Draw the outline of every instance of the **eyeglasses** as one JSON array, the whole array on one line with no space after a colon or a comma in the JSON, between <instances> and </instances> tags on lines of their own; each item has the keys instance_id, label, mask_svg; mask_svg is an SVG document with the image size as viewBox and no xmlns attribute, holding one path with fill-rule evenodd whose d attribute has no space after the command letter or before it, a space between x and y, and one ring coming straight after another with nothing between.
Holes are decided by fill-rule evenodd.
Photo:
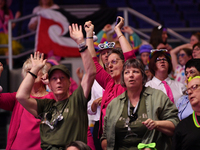
<instances>
[{"instance_id":1,"label":"eyeglasses","mask_svg":"<svg viewBox=\"0 0 200 150\"><path fill-rule=\"evenodd\" d=\"M195 84L193 85L184 92L188 95L189 95L189 91L193 92L195 90L200 86L200 84Z\"/></svg>"},{"instance_id":2,"label":"eyeglasses","mask_svg":"<svg viewBox=\"0 0 200 150\"><path fill-rule=\"evenodd\" d=\"M157 58L156 61L157 62L162 62L160 61L167 62L167 59L166 58L162 58L161 60L161 58Z\"/></svg>"},{"instance_id":3,"label":"eyeglasses","mask_svg":"<svg viewBox=\"0 0 200 150\"><path fill-rule=\"evenodd\" d=\"M178 54L178 57L184 57L185 55L183 52L182 54Z\"/></svg>"},{"instance_id":4,"label":"eyeglasses","mask_svg":"<svg viewBox=\"0 0 200 150\"><path fill-rule=\"evenodd\" d=\"M118 59L116 58L111 61L112 62L105 63L105 67L108 68L111 63L113 65L118 63L119 62L117 61L122 59Z\"/></svg>"},{"instance_id":5,"label":"eyeglasses","mask_svg":"<svg viewBox=\"0 0 200 150\"><path fill-rule=\"evenodd\" d=\"M189 70L191 71L186 71L185 74L186 77L190 72L191 75L196 73L195 70Z\"/></svg>"}]
</instances>

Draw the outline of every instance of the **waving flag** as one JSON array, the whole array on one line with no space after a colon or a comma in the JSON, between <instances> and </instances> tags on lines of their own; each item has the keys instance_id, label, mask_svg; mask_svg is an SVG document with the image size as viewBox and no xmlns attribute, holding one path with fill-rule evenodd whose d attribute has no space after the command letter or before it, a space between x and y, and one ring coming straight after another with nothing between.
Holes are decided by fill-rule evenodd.
<instances>
[{"instance_id":1,"label":"waving flag","mask_svg":"<svg viewBox=\"0 0 200 150\"><path fill-rule=\"evenodd\" d=\"M39 12L40 17L36 35L35 50L47 54L51 51L53 51L54 55L55 55L63 57L79 57L80 55L78 50L77 45L69 36L69 30L68 28L70 24L74 23L78 23L78 24L83 26L85 22L86 21L91 20L95 27L95 32L97 33L107 24L111 24L115 21L116 17L116 14L117 10L115 9L102 9L98 11L93 14L81 19L78 19L77 17L62 9L53 10L51 9L47 9Z\"/></svg>"}]
</instances>

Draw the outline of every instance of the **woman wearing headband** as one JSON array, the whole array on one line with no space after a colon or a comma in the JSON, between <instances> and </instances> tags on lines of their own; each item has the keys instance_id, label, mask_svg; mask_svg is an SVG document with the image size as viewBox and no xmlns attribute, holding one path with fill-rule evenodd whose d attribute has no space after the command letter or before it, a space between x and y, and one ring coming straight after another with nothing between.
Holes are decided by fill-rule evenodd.
<instances>
[{"instance_id":1,"label":"woman wearing headband","mask_svg":"<svg viewBox=\"0 0 200 150\"><path fill-rule=\"evenodd\" d=\"M101 110L99 128L99 134L101 137L103 124L103 119L106 113L106 109L108 104L116 97L124 92L126 89L120 85L121 72L123 67L123 64L126 59L135 57L134 53L129 43L123 35L121 31L121 27L122 28L124 24L124 20L122 17L118 17L120 18L120 22L115 26L115 31L118 37L122 50L117 49L113 49L109 52L108 57L108 61L105 65L105 67L108 68L109 75L98 62L96 55L96 53L94 49L89 49L96 67L97 71L96 79L99 84L105 89L101 103ZM93 25L90 20L89 22L88 20L86 28L88 26L93 26ZM105 148L106 146L106 141L102 141L102 147ZM87 42L93 39L88 38L87 37ZM88 47L90 46L88 43Z\"/></svg>"}]
</instances>

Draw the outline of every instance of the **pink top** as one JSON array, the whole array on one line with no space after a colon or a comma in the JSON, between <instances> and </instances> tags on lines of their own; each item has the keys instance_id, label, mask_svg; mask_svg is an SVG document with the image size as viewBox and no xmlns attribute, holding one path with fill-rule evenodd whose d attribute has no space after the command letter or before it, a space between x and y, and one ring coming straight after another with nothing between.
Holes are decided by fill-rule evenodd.
<instances>
[{"instance_id":1,"label":"pink top","mask_svg":"<svg viewBox=\"0 0 200 150\"><path fill-rule=\"evenodd\" d=\"M15 149L15 150L28 149L37 150L41 149L40 146L40 141L39 124L38 119L35 119L35 117L25 110L21 104L17 101L16 96L16 92L12 93L1 93L0 96L0 108L1 108L5 110L12 111L12 114L9 128L7 140L7 145L6 150ZM49 93L43 97L37 97L37 99L49 98L53 99L54 98L53 93ZM25 141L21 139L25 139L26 143ZM34 147L34 148L31 147L35 146ZM32 124L35 123L34 125Z\"/></svg>"},{"instance_id":2,"label":"pink top","mask_svg":"<svg viewBox=\"0 0 200 150\"><path fill-rule=\"evenodd\" d=\"M104 117L106 113L106 109L111 100L123 93L126 89L127 88L122 87L121 84L115 84L114 80L102 67L98 62L97 57L93 57L93 60L95 64L97 71L96 78L97 82L101 85L103 89L105 89L102 99L101 106L101 110L99 124L99 137L100 137L103 131ZM130 58L135 58L135 56L134 51L132 51L124 53L125 61Z\"/></svg>"},{"instance_id":3,"label":"pink top","mask_svg":"<svg viewBox=\"0 0 200 150\"><path fill-rule=\"evenodd\" d=\"M0 33L8 33L8 22L10 19L14 19L13 15L11 10L9 10L9 15L5 15L3 10L0 10Z\"/></svg>"}]
</instances>

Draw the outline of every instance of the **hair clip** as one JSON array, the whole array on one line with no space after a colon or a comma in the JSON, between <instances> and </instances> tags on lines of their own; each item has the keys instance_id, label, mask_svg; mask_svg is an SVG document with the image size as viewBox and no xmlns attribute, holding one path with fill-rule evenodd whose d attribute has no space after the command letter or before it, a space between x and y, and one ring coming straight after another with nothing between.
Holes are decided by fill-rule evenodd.
<instances>
[{"instance_id":1,"label":"hair clip","mask_svg":"<svg viewBox=\"0 0 200 150\"><path fill-rule=\"evenodd\" d=\"M106 49L110 49L114 48L115 44L115 42L109 42L105 41L107 42L101 43L98 45L100 51L101 50Z\"/></svg>"},{"instance_id":2,"label":"hair clip","mask_svg":"<svg viewBox=\"0 0 200 150\"><path fill-rule=\"evenodd\" d=\"M168 52L168 50L166 49L152 49L150 52L152 53L158 51Z\"/></svg>"},{"instance_id":3,"label":"hair clip","mask_svg":"<svg viewBox=\"0 0 200 150\"><path fill-rule=\"evenodd\" d=\"M149 59L151 59L152 57L156 52L163 52L166 53L167 56L171 59L171 56L167 49L152 49L150 52L151 52L149 56ZM150 61L150 60L149 61Z\"/></svg>"}]
</instances>

